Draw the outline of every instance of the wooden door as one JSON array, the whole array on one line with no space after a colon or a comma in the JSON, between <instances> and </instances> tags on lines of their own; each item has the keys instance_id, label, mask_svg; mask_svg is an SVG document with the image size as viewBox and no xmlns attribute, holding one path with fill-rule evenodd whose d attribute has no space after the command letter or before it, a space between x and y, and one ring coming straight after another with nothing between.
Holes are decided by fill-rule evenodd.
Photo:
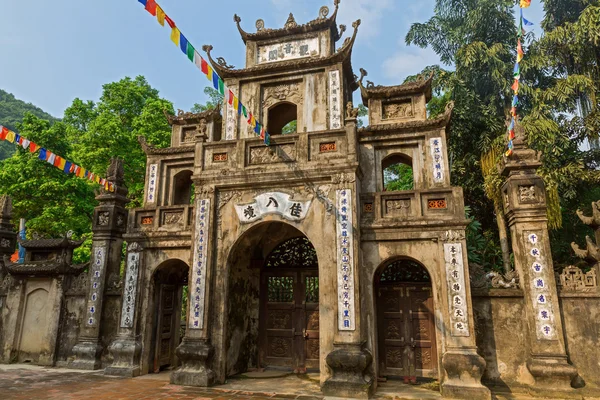
<instances>
[{"instance_id":1,"label":"wooden door","mask_svg":"<svg viewBox=\"0 0 600 400\"><path fill-rule=\"evenodd\" d=\"M305 372L307 368L319 368L319 319L318 296L318 271L287 270L263 271L261 282L261 313L260 317L261 333L261 346L259 353L261 366L271 366L286 367L298 372Z\"/></svg>"},{"instance_id":2,"label":"wooden door","mask_svg":"<svg viewBox=\"0 0 600 400\"><path fill-rule=\"evenodd\" d=\"M437 356L435 344L435 329L433 315L433 303L431 287L425 284L409 283L395 283L386 285L381 285L378 289L377 307L378 311L378 332L380 376L421 377L437 377Z\"/></svg>"},{"instance_id":3,"label":"wooden door","mask_svg":"<svg viewBox=\"0 0 600 400\"><path fill-rule=\"evenodd\" d=\"M172 364L178 333L176 321L178 303L177 300L177 286L169 284L160 284L158 319L156 327L156 339L154 363L154 371L158 372L161 367Z\"/></svg>"}]
</instances>

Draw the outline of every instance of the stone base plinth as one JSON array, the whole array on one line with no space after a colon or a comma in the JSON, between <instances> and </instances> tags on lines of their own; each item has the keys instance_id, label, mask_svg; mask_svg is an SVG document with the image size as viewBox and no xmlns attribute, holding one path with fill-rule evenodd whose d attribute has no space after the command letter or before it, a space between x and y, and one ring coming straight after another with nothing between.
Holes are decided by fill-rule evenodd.
<instances>
[{"instance_id":1,"label":"stone base plinth","mask_svg":"<svg viewBox=\"0 0 600 400\"><path fill-rule=\"evenodd\" d=\"M365 375L367 369L372 362L372 355L364 349L362 344L347 344L335 343L333 351L327 355L326 359L327 365L332 369L332 376L324 382L321 389L326 398L336 398L334 397L349 398L368 399L373 393L373 378Z\"/></svg>"},{"instance_id":2,"label":"stone base plinth","mask_svg":"<svg viewBox=\"0 0 600 400\"><path fill-rule=\"evenodd\" d=\"M75 359L69 363L69 368L85 370L95 370L101 368L101 356L103 348L97 339L88 339L82 338L73 348L73 352L75 356Z\"/></svg>"},{"instance_id":3,"label":"stone base plinth","mask_svg":"<svg viewBox=\"0 0 600 400\"><path fill-rule=\"evenodd\" d=\"M215 375L213 371L209 369L207 363L212 355L212 347L205 340L199 339L193 339L185 337L176 350L176 354L181 362L181 366L171 373L170 380L171 384L206 387L213 384Z\"/></svg>"},{"instance_id":4,"label":"stone base plinth","mask_svg":"<svg viewBox=\"0 0 600 400\"><path fill-rule=\"evenodd\" d=\"M577 376L577 369L572 365L568 364L566 357L560 356L534 356L526 362L528 368L535 380L535 385L530 388L533 393L547 396L552 395L559 396L559 398L565 398L576 397L576 392L571 385L572 380Z\"/></svg>"},{"instance_id":5,"label":"stone base plinth","mask_svg":"<svg viewBox=\"0 0 600 400\"><path fill-rule=\"evenodd\" d=\"M105 368L105 374L113 376L134 377L140 375L139 358L141 347L140 343L134 339L129 337L118 337L109 347L108 349L113 358L113 362L109 367Z\"/></svg>"},{"instance_id":6,"label":"stone base plinth","mask_svg":"<svg viewBox=\"0 0 600 400\"><path fill-rule=\"evenodd\" d=\"M491 400L491 391L481 383L481 377L485 368L485 360L476 353L475 349L458 349L453 351L449 351L444 354L442 358L442 364L447 374L447 378L441 385L441 393L444 398L451 398L477 400Z\"/></svg>"}]
</instances>

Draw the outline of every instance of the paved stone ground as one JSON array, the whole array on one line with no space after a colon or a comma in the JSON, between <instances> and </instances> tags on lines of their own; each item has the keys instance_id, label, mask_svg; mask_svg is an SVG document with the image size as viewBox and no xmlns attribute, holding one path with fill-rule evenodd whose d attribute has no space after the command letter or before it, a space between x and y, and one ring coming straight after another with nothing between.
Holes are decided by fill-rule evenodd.
<instances>
[{"instance_id":1,"label":"paved stone ground","mask_svg":"<svg viewBox=\"0 0 600 400\"><path fill-rule=\"evenodd\" d=\"M323 398L317 380L311 375L300 376L292 375L274 378L242 379L230 379L227 384L209 389L174 385L169 384L169 373L151 374L135 378L116 378L103 375L101 371L91 372L52 368L44 368L26 365L0 365L0 400L23 399L58 399L62 400L77 399L196 399L233 399L237 400L256 399L319 400ZM377 395L378 399L441 399L439 393L421 388L404 385L398 382L387 382L381 385Z\"/></svg>"}]
</instances>

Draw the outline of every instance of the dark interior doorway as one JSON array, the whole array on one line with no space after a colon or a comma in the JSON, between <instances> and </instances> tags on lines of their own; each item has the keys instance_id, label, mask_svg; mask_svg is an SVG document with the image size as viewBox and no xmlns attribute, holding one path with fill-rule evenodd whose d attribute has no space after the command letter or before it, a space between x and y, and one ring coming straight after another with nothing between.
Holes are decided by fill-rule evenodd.
<instances>
[{"instance_id":1,"label":"dark interior doorway","mask_svg":"<svg viewBox=\"0 0 600 400\"><path fill-rule=\"evenodd\" d=\"M187 296L188 265L180 260L167 260L158 267L153 276L154 300L155 307L152 342L152 347L150 353L150 371L155 372L171 367L175 367L179 364L174 351L181 341L184 331L181 326L185 326L186 313L185 308Z\"/></svg>"}]
</instances>

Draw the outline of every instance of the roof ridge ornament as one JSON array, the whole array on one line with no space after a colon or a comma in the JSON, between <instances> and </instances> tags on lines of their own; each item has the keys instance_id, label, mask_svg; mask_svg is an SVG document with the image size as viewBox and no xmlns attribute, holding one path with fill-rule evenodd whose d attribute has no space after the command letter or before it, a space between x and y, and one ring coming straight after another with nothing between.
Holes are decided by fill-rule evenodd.
<instances>
[{"instance_id":1,"label":"roof ridge ornament","mask_svg":"<svg viewBox=\"0 0 600 400\"><path fill-rule=\"evenodd\" d=\"M264 20L262 19L258 19L255 24L258 33L259 32L263 30L264 30Z\"/></svg>"},{"instance_id":2,"label":"roof ridge ornament","mask_svg":"<svg viewBox=\"0 0 600 400\"><path fill-rule=\"evenodd\" d=\"M328 16L329 12L329 8L326 6L322 6L319 10L319 17L320 19L324 19Z\"/></svg>"},{"instance_id":3,"label":"roof ridge ornament","mask_svg":"<svg viewBox=\"0 0 600 400\"><path fill-rule=\"evenodd\" d=\"M292 29L298 26L293 15L294 14L290 12L287 20L284 26L285 29Z\"/></svg>"}]
</instances>

